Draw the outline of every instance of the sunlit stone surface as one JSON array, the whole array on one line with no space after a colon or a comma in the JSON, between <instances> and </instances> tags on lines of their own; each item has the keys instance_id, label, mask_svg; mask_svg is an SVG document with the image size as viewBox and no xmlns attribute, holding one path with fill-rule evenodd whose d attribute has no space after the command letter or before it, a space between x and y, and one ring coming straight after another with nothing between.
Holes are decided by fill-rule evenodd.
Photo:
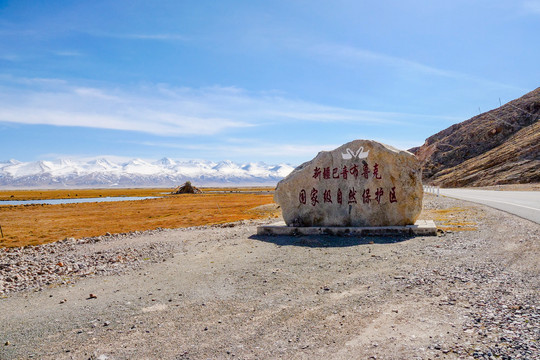
<instances>
[{"instance_id":1,"label":"sunlit stone surface","mask_svg":"<svg viewBox=\"0 0 540 360\"><path fill-rule=\"evenodd\" d=\"M421 212L423 194L420 163L413 154L371 140L354 140L330 152L322 151L314 159L299 166L288 176L278 183L274 200L281 206L285 223L290 226L392 226L413 224Z\"/></svg>"}]
</instances>

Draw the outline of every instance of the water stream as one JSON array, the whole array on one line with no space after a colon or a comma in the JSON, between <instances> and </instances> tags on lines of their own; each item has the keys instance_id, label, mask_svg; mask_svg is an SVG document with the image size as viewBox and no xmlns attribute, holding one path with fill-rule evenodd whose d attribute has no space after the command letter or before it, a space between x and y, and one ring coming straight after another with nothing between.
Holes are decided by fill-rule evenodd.
<instances>
[{"instance_id":1,"label":"water stream","mask_svg":"<svg viewBox=\"0 0 540 360\"><path fill-rule=\"evenodd\" d=\"M54 199L32 200L10 200L0 201L0 206L5 205L25 205L42 204L53 205L64 204L81 203L104 202L125 201L129 201L150 199L159 198L154 196L148 196L146 197L110 197L88 198L61 199Z\"/></svg>"}]
</instances>

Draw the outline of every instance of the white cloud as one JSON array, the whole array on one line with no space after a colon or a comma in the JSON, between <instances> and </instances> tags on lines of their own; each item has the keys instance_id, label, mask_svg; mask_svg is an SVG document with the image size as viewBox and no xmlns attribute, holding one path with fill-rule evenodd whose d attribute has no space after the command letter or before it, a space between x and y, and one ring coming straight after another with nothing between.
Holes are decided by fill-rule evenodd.
<instances>
[{"instance_id":1,"label":"white cloud","mask_svg":"<svg viewBox=\"0 0 540 360\"><path fill-rule=\"evenodd\" d=\"M56 161L63 160L68 160L80 162L87 162L95 160L104 159L112 162L119 163L125 163L133 159L133 157L113 155L108 154L96 155L81 154L67 153L42 153L44 154L39 154L36 158L40 160ZM150 162L158 159L152 158L142 158L142 160Z\"/></svg>"},{"instance_id":2,"label":"white cloud","mask_svg":"<svg viewBox=\"0 0 540 360\"><path fill-rule=\"evenodd\" d=\"M168 148L193 151L197 151L202 156L206 155L206 152L211 153L223 153L234 157L241 155L249 154L256 157L303 157L316 155L319 151L328 150L332 150L340 146L339 144L289 144L245 141L240 143L212 145L206 144L187 144L159 142L142 142L141 145L163 148Z\"/></svg>"},{"instance_id":3,"label":"white cloud","mask_svg":"<svg viewBox=\"0 0 540 360\"><path fill-rule=\"evenodd\" d=\"M42 86L42 85L50 87L51 86L58 86L67 85L66 81L61 79L47 78L36 78L16 77L6 74L0 74L0 84L3 82L8 86L12 84L17 85L23 85ZM0 85L0 91L2 89L2 85Z\"/></svg>"},{"instance_id":4,"label":"white cloud","mask_svg":"<svg viewBox=\"0 0 540 360\"><path fill-rule=\"evenodd\" d=\"M58 56L67 57L79 57L83 55L81 52L77 51L66 50L63 50L59 51L54 51L53 53Z\"/></svg>"},{"instance_id":5,"label":"white cloud","mask_svg":"<svg viewBox=\"0 0 540 360\"><path fill-rule=\"evenodd\" d=\"M263 159L267 162L272 162L276 163L284 161L289 164L297 165L315 157L321 151L330 151L335 149L342 144L304 144L282 143L274 143L263 141L245 141L234 144L229 143L207 144L191 144L156 142L145 142L138 144L146 146L153 147L167 153L167 149L178 150L185 154L192 154L191 159L197 158L206 160L211 159L218 161L226 159L231 159L242 162L247 161L244 159Z\"/></svg>"},{"instance_id":6,"label":"white cloud","mask_svg":"<svg viewBox=\"0 0 540 360\"><path fill-rule=\"evenodd\" d=\"M205 103L203 98L184 96L182 101L169 97L161 96L156 88L129 92L123 90L72 86L61 82L34 80L27 80L18 82L29 86L25 88L0 88L0 121L29 124L43 124L61 126L72 126L137 131L161 135L213 135L232 128L252 126L249 122L218 116L213 108L215 104ZM190 110L190 104L195 104L200 111Z\"/></svg>"},{"instance_id":7,"label":"white cloud","mask_svg":"<svg viewBox=\"0 0 540 360\"><path fill-rule=\"evenodd\" d=\"M313 51L326 56L355 61L365 61L381 63L390 66L408 70L416 71L421 73L446 77L458 77L463 75L458 73L433 67L416 62L401 58L387 55L360 48L350 46L334 44L321 44L312 47Z\"/></svg>"},{"instance_id":8,"label":"white cloud","mask_svg":"<svg viewBox=\"0 0 540 360\"><path fill-rule=\"evenodd\" d=\"M96 32L92 32L88 34L98 37L104 37L120 39L145 40L171 41L188 41L189 39L188 37L180 34L164 33L151 34L135 33L114 33Z\"/></svg>"},{"instance_id":9,"label":"white cloud","mask_svg":"<svg viewBox=\"0 0 540 360\"><path fill-rule=\"evenodd\" d=\"M122 102L122 99L120 97L111 95L104 92L103 90L94 88L84 87L77 87L79 88L74 88L73 91L78 95L82 97L95 98L105 100L118 102Z\"/></svg>"},{"instance_id":10,"label":"white cloud","mask_svg":"<svg viewBox=\"0 0 540 360\"><path fill-rule=\"evenodd\" d=\"M514 86L480 78L472 75L450 70L442 69L406 59L375 52L351 46L336 44L327 44L329 43L310 46L308 51L324 56L329 59L352 62L354 64L358 62L370 62L384 65L395 68L401 71L461 80L478 83L488 86L493 87L512 89L517 89L523 92L526 90ZM540 2L534 2L534 4L540 4Z\"/></svg>"},{"instance_id":11,"label":"white cloud","mask_svg":"<svg viewBox=\"0 0 540 360\"><path fill-rule=\"evenodd\" d=\"M0 60L8 61L13 62L21 60L21 57L17 55L13 54L0 54Z\"/></svg>"},{"instance_id":12,"label":"white cloud","mask_svg":"<svg viewBox=\"0 0 540 360\"><path fill-rule=\"evenodd\" d=\"M528 13L537 14L535 15L540 15L540 1L536 0L530 0L522 3L522 6L525 12Z\"/></svg>"},{"instance_id":13,"label":"white cloud","mask_svg":"<svg viewBox=\"0 0 540 360\"><path fill-rule=\"evenodd\" d=\"M0 121L6 122L30 124L44 124L60 126L73 126L136 131L160 135L180 136L185 135L215 135L232 129L250 127L266 124L289 124L293 122L331 122L375 124L379 123L390 124L400 123L415 115L386 112L377 112L328 106L300 100L288 99L283 96L253 93L235 87L177 88L163 84L141 86L128 89L73 85L63 80L51 79L30 79L1 76L0 80L7 84L0 87Z\"/></svg>"},{"instance_id":14,"label":"white cloud","mask_svg":"<svg viewBox=\"0 0 540 360\"><path fill-rule=\"evenodd\" d=\"M175 149L190 152L195 152L202 158L209 156L215 156L216 153L223 154L233 158L244 158L246 153L255 158L286 158L298 162L306 161L314 157L321 151L330 151L335 149L342 145L338 143L300 144L282 143L241 139L226 139L218 144L189 144L173 142L157 142L147 141L137 144L162 149ZM378 137L371 139L386 144L387 144L399 149L406 150L423 144L425 139L400 140ZM345 141L350 141L355 140L351 138Z\"/></svg>"}]
</instances>

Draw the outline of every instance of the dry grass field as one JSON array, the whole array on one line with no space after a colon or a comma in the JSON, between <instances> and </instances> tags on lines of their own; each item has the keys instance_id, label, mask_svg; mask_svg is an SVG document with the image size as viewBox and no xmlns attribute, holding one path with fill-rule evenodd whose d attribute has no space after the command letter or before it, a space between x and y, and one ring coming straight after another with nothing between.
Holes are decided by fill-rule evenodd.
<instances>
[{"instance_id":1,"label":"dry grass field","mask_svg":"<svg viewBox=\"0 0 540 360\"><path fill-rule=\"evenodd\" d=\"M10 247L41 244L61 240L67 237L77 238L103 235L107 233L123 233L133 231L141 231L159 228L173 228L225 223L246 219L253 219L278 216L279 212L274 206L262 206L273 203L273 197L267 193L268 189L205 189L209 191L223 191L223 193L207 193L195 195L191 194L168 196L157 199L100 203L89 203L54 205L0 206L0 224L3 234L0 238L0 247ZM0 191L0 200L18 200L99 197L116 196L164 196L172 189L87 189L85 190L44 190Z\"/></svg>"},{"instance_id":2,"label":"dry grass field","mask_svg":"<svg viewBox=\"0 0 540 360\"><path fill-rule=\"evenodd\" d=\"M120 188L118 189L69 189L47 190L0 190L0 201L9 200L30 200L53 199L68 199L87 198L110 197L135 197L158 196L165 196L169 195L173 189L167 188ZM275 190L273 188L265 187L255 188L200 188L206 193L220 193L233 192L246 193L250 192L255 193L261 193Z\"/></svg>"},{"instance_id":3,"label":"dry grass field","mask_svg":"<svg viewBox=\"0 0 540 360\"><path fill-rule=\"evenodd\" d=\"M172 189L104 189L60 190L10 190L0 191L0 200L22 200L88 198L134 196L157 196L161 198L133 201L47 205L0 206L0 247L12 247L43 244L60 240L70 237L78 238L103 235L107 233L121 233L150 230L160 228L175 228L226 223L241 220L278 217L282 214L273 202L272 188L203 188L204 194L169 195ZM424 210L420 216L423 220L433 219L443 231L477 231L477 223L469 220L480 215L468 208L453 208L442 210Z\"/></svg>"}]
</instances>

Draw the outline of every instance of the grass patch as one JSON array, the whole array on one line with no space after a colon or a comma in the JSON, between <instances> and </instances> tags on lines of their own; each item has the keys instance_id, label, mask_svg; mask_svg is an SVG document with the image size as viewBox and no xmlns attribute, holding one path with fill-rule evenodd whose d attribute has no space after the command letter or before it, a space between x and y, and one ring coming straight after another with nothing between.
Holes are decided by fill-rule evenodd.
<instances>
[{"instance_id":1,"label":"grass patch","mask_svg":"<svg viewBox=\"0 0 540 360\"><path fill-rule=\"evenodd\" d=\"M0 201L7 200L13 200L17 201L28 200L57 199L97 198L102 197L120 197L143 196L164 196L164 193L169 193L173 190L164 188L155 188L151 189L70 189L48 190L4 190L0 191Z\"/></svg>"},{"instance_id":2,"label":"grass patch","mask_svg":"<svg viewBox=\"0 0 540 360\"><path fill-rule=\"evenodd\" d=\"M153 196L157 197L166 196L182 196L180 195L172 195L173 188L124 188L112 189L108 188L106 189L66 189L46 190L42 189L34 190L0 190L0 201L9 200L17 201L28 200L59 199L95 198L104 197L142 197ZM202 192L215 193L266 193L274 191L274 187L246 187L244 188L201 188Z\"/></svg>"},{"instance_id":3,"label":"grass patch","mask_svg":"<svg viewBox=\"0 0 540 360\"><path fill-rule=\"evenodd\" d=\"M439 228L445 231L459 232L462 231L478 231L478 223L470 220L482 216L478 209L455 207L451 207L451 208L435 210L424 210L422 213L422 218L434 220Z\"/></svg>"},{"instance_id":4,"label":"grass patch","mask_svg":"<svg viewBox=\"0 0 540 360\"><path fill-rule=\"evenodd\" d=\"M120 233L150 230L158 228L174 228L227 223L241 220L277 217L281 214L275 206L261 207L263 205L273 204L273 195L254 192L250 188L250 192L199 194L194 195L188 194L169 196L163 198L134 201L48 205L0 206L0 222L4 235L0 240L0 247L11 247L41 244L60 240L69 237L78 238L103 235L107 233ZM104 191L102 196L150 196L153 191L162 193L165 189L129 189L121 195L114 189L115 195ZM87 197L89 193L69 191ZM100 190L93 190L95 194L100 194ZM51 196L56 197L56 189Z\"/></svg>"}]
</instances>

